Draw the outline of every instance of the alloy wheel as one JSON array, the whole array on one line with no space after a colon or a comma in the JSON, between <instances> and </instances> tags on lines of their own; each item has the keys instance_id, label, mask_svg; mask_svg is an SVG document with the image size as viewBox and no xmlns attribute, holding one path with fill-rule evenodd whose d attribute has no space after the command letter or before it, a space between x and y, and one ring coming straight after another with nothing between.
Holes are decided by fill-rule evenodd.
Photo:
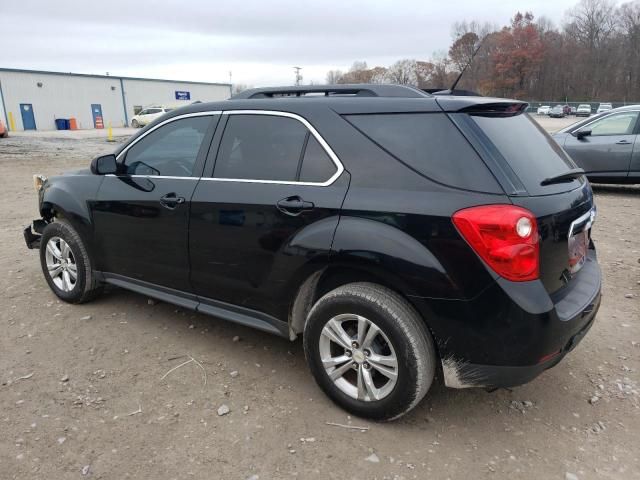
<instances>
[{"instance_id":1,"label":"alloy wheel","mask_svg":"<svg viewBox=\"0 0 640 480\"><path fill-rule=\"evenodd\" d=\"M77 265L69 244L60 237L53 237L47 242L45 256L48 274L56 287L65 292L71 292L77 283Z\"/></svg>"},{"instance_id":2,"label":"alloy wheel","mask_svg":"<svg viewBox=\"0 0 640 480\"><path fill-rule=\"evenodd\" d=\"M362 316L353 314L341 314L330 319L323 328L319 341L319 352L324 369L328 376L341 391L352 398L367 402L382 400L392 392L397 382L398 374L398 360L393 347L386 334L372 321Z\"/></svg>"}]
</instances>

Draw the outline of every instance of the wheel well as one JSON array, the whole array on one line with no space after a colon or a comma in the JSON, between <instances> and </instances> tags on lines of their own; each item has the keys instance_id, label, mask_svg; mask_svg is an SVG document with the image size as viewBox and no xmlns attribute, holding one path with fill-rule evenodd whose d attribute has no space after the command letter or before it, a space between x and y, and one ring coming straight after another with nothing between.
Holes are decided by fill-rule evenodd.
<instances>
[{"instance_id":1,"label":"wheel well","mask_svg":"<svg viewBox=\"0 0 640 480\"><path fill-rule=\"evenodd\" d=\"M398 285L392 281L392 278L379 275L363 269L349 267L337 266L327 268L312 274L303 282L296 295L289 317L289 323L290 339L295 339L297 335L303 333L308 313L316 302L327 293L343 285L351 283L365 282L377 284L393 290L404 298L414 309L418 310L411 300L398 290Z\"/></svg>"}]
</instances>

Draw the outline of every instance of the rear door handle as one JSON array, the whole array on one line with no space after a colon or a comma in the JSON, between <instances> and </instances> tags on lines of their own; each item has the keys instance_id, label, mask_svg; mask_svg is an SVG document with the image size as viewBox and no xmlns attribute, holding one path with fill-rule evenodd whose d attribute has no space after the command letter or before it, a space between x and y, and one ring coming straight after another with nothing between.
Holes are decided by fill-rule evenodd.
<instances>
[{"instance_id":1,"label":"rear door handle","mask_svg":"<svg viewBox=\"0 0 640 480\"><path fill-rule=\"evenodd\" d=\"M630 145L631 143L630 141L626 140L621 140L617 142L616 143L616 144L621 145Z\"/></svg>"},{"instance_id":2,"label":"rear door handle","mask_svg":"<svg viewBox=\"0 0 640 480\"><path fill-rule=\"evenodd\" d=\"M166 208L171 210L175 209L179 205L185 203L185 198L183 197L176 196L175 191L167 194L160 198L160 203Z\"/></svg>"},{"instance_id":3,"label":"rear door handle","mask_svg":"<svg viewBox=\"0 0 640 480\"><path fill-rule=\"evenodd\" d=\"M314 208L314 204L312 202L304 201L301 197L297 196L293 196L282 199L277 202L277 207L281 212L291 216L296 216L305 211L311 210Z\"/></svg>"}]
</instances>

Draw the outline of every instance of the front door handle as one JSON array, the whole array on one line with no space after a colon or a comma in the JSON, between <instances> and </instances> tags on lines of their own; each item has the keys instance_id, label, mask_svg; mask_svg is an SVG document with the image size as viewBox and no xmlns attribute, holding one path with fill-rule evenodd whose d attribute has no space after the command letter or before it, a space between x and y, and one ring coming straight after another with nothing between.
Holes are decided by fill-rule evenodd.
<instances>
[{"instance_id":1,"label":"front door handle","mask_svg":"<svg viewBox=\"0 0 640 480\"><path fill-rule=\"evenodd\" d=\"M631 143L630 141L626 140L622 139L624 140L621 140L617 142L616 143L616 144L621 145L630 145Z\"/></svg>"},{"instance_id":2,"label":"front door handle","mask_svg":"<svg viewBox=\"0 0 640 480\"><path fill-rule=\"evenodd\" d=\"M291 216L296 216L300 214L304 211L312 210L314 208L314 204L312 202L304 201L301 197L297 196L292 196L282 199L277 202L277 207L281 212Z\"/></svg>"},{"instance_id":3,"label":"front door handle","mask_svg":"<svg viewBox=\"0 0 640 480\"><path fill-rule=\"evenodd\" d=\"M185 198L178 196L173 192L167 194L160 198L161 205L168 209L173 210L179 205L185 203Z\"/></svg>"}]
</instances>

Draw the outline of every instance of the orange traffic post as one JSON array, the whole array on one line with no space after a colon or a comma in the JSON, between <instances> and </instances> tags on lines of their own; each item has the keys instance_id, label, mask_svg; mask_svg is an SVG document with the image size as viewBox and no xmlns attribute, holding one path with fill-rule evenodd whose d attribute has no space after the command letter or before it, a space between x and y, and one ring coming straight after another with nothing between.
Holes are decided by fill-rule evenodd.
<instances>
[{"instance_id":1,"label":"orange traffic post","mask_svg":"<svg viewBox=\"0 0 640 480\"><path fill-rule=\"evenodd\" d=\"M77 130L78 128L77 122L76 118L72 117L69 120L69 126L70 130Z\"/></svg>"}]
</instances>

